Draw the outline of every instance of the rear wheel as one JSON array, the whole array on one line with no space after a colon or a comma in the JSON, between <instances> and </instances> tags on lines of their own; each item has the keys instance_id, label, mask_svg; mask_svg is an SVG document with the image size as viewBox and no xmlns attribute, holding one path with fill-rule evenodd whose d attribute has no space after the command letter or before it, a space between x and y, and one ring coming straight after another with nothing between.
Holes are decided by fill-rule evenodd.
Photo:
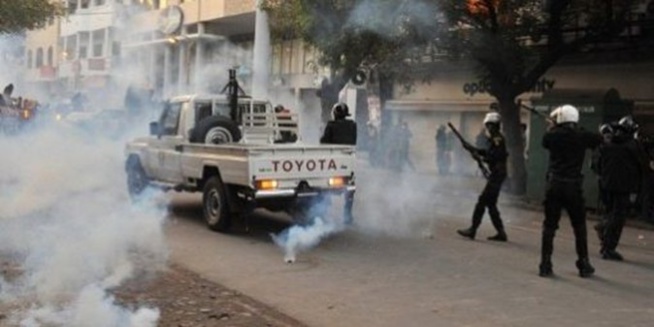
<instances>
[{"instance_id":1,"label":"rear wheel","mask_svg":"<svg viewBox=\"0 0 654 327\"><path fill-rule=\"evenodd\" d=\"M205 221L209 229L220 232L228 232L231 227L231 218L229 215L228 203L225 188L219 176L213 176L207 180L204 186L203 193L203 212Z\"/></svg>"},{"instance_id":2,"label":"rear wheel","mask_svg":"<svg viewBox=\"0 0 654 327\"><path fill-rule=\"evenodd\" d=\"M139 197L148 186L149 184L149 179L146 174L139 160L133 157L128 160L126 167L127 179L128 192L131 199L133 200Z\"/></svg>"}]
</instances>

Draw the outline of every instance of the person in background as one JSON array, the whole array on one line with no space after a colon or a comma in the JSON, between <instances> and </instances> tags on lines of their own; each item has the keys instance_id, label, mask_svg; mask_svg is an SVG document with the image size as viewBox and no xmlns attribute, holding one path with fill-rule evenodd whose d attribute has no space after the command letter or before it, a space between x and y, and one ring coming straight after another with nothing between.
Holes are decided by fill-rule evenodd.
<instances>
[{"instance_id":1,"label":"person in background","mask_svg":"<svg viewBox=\"0 0 654 327\"><path fill-rule=\"evenodd\" d=\"M588 252L585 208L582 190L583 176L581 172L586 150L598 147L602 141L601 135L583 130L578 127L579 115L577 108L571 105L563 105L555 109L550 115L550 125L542 140L542 146L549 151L549 157L545 195L545 218L543 224L541 244L541 261L539 267L539 276L548 277L553 275L553 268L551 259L553 251L553 240L564 208L568 213L574 233L576 250L578 258L576 265L580 277L585 278L590 277L596 271L589 261Z\"/></svg>"},{"instance_id":2,"label":"person in background","mask_svg":"<svg viewBox=\"0 0 654 327\"><path fill-rule=\"evenodd\" d=\"M601 144L592 152L591 165L591 170L597 174L598 182L598 212L600 215L599 221L595 224L594 228L597 233L598 237L601 241L603 237L606 223L606 211L608 203L607 194L603 187L601 172L600 151L605 145L610 143L614 132L612 125L613 124L608 123L600 125L599 132L603 140Z\"/></svg>"},{"instance_id":3,"label":"person in background","mask_svg":"<svg viewBox=\"0 0 654 327\"><path fill-rule=\"evenodd\" d=\"M630 206L630 195L638 192L642 181L642 169L644 165L644 160L634 136L637 130L637 126L630 117L624 117L615 125L613 135L610 140L600 148L599 168L601 185L606 197L606 222L600 229L602 246L600 252L602 259L620 261L624 260L622 255L616 251Z\"/></svg>"},{"instance_id":4,"label":"person in background","mask_svg":"<svg viewBox=\"0 0 654 327\"><path fill-rule=\"evenodd\" d=\"M369 164L373 167L377 167L381 165L380 148L380 138L379 133L376 127L372 121L367 122L368 141L368 148Z\"/></svg>"},{"instance_id":5,"label":"person in background","mask_svg":"<svg viewBox=\"0 0 654 327\"><path fill-rule=\"evenodd\" d=\"M357 141L357 124L352 120L346 118L350 116L348 105L347 104L338 102L332 108L332 112L333 120L329 121L325 127L322 137L320 139L320 144L331 144L350 145L355 146ZM352 210L354 198L354 192L345 192L344 220L346 224L351 224L353 220L352 214Z\"/></svg>"},{"instance_id":6,"label":"person in background","mask_svg":"<svg viewBox=\"0 0 654 327\"><path fill-rule=\"evenodd\" d=\"M406 121L402 121L400 124L398 137L399 139L400 169L402 171L406 163L412 171L415 171L415 166L410 158L410 145L411 139L413 135Z\"/></svg>"},{"instance_id":7,"label":"person in background","mask_svg":"<svg viewBox=\"0 0 654 327\"><path fill-rule=\"evenodd\" d=\"M447 157L449 155L448 148L448 137L446 131L446 127L441 124L437 130L435 137L436 147L436 159L438 170L440 175L447 175L449 172L449 161Z\"/></svg>"},{"instance_id":8,"label":"person in background","mask_svg":"<svg viewBox=\"0 0 654 327\"><path fill-rule=\"evenodd\" d=\"M275 106L274 110L276 117L277 121L289 121L292 119L290 110L286 109L283 105L279 104L280 105ZM293 131L287 130L281 130L280 133L280 139L274 143L292 143L297 141L297 135ZM295 124L289 123L285 123L281 122L277 124L281 128L291 128L295 126Z\"/></svg>"}]
</instances>

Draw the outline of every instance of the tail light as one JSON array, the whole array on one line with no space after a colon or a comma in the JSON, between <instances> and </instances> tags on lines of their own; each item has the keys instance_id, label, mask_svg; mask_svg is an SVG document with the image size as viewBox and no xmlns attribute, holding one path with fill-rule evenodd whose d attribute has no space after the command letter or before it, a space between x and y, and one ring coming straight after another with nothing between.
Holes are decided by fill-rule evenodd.
<instances>
[{"instance_id":1,"label":"tail light","mask_svg":"<svg viewBox=\"0 0 654 327\"><path fill-rule=\"evenodd\" d=\"M346 185L347 185L347 178L345 177L340 176L338 177L331 177L328 182L330 187L342 187Z\"/></svg>"},{"instance_id":2,"label":"tail light","mask_svg":"<svg viewBox=\"0 0 654 327\"><path fill-rule=\"evenodd\" d=\"M276 180L259 180L255 182L256 188L260 190L269 190L276 189L278 186L278 181Z\"/></svg>"}]
</instances>

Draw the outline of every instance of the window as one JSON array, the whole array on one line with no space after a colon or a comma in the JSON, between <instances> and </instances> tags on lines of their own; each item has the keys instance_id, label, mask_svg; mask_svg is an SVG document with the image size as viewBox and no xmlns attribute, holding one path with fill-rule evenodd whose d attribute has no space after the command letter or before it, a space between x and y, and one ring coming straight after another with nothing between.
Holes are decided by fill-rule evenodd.
<instances>
[{"instance_id":1,"label":"window","mask_svg":"<svg viewBox=\"0 0 654 327\"><path fill-rule=\"evenodd\" d=\"M182 103L171 103L166 106L165 111L162 117L161 125L161 129L162 135L175 135L177 132L179 118L181 111Z\"/></svg>"},{"instance_id":2,"label":"window","mask_svg":"<svg viewBox=\"0 0 654 327\"><path fill-rule=\"evenodd\" d=\"M104 5L106 1L104 0L95 0L95 4L96 6L100 6Z\"/></svg>"},{"instance_id":3,"label":"window","mask_svg":"<svg viewBox=\"0 0 654 327\"><path fill-rule=\"evenodd\" d=\"M28 50L27 53L27 68L30 69L32 68L33 62L33 55L32 50Z\"/></svg>"},{"instance_id":4,"label":"window","mask_svg":"<svg viewBox=\"0 0 654 327\"><path fill-rule=\"evenodd\" d=\"M121 43L117 41L114 41L112 44L112 55L115 57L120 57L121 55Z\"/></svg>"},{"instance_id":5,"label":"window","mask_svg":"<svg viewBox=\"0 0 654 327\"><path fill-rule=\"evenodd\" d=\"M104 29L100 29L92 32L93 53L93 57L104 57L105 30Z\"/></svg>"},{"instance_id":6,"label":"window","mask_svg":"<svg viewBox=\"0 0 654 327\"><path fill-rule=\"evenodd\" d=\"M79 59L84 59L88 57L88 51L90 40L90 33L88 32L79 32Z\"/></svg>"},{"instance_id":7,"label":"window","mask_svg":"<svg viewBox=\"0 0 654 327\"><path fill-rule=\"evenodd\" d=\"M91 0L81 0L81 9L85 9L89 8L89 7Z\"/></svg>"},{"instance_id":8,"label":"window","mask_svg":"<svg viewBox=\"0 0 654 327\"><path fill-rule=\"evenodd\" d=\"M53 48L51 45L48 49L47 54L47 64L49 67L53 67Z\"/></svg>"},{"instance_id":9,"label":"window","mask_svg":"<svg viewBox=\"0 0 654 327\"><path fill-rule=\"evenodd\" d=\"M78 5L78 0L68 0L68 12L69 14L73 14L76 12Z\"/></svg>"},{"instance_id":10,"label":"window","mask_svg":"<svg viewBox=\"0 0 654 327\"><path fill-rule=\"evenodd\" d=\"M43 66L43 50L42 48L38 48L36 52L36 68L39 68Z\"/></svg>"}]
</instances>

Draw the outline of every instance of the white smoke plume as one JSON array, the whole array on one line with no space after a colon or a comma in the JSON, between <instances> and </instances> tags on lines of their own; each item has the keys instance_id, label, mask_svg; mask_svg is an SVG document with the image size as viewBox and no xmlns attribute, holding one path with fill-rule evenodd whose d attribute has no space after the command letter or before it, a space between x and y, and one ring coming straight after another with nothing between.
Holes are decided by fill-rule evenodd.
<instances>
[{"instance_id":1,"label":"white smoke plume","mask_svg":"<svg viewBox=\"0 0 654 327\"><path fill-rule=\"evenodd\" d=\"M155 326L159 314L156 309L142 308L131 311L117 306L107 292L131 278L142 274L155 272L165 267L168 254L163 233L166 202L154 193L150 201L132 203L127 195L123 148L125 140L121 137L112 139L103 134L103 129L87 130L43 117L43 121L15 136L1 136L0 145L3 156L0 165L0 262L10 262L21 273L16 278L0 281L0 302L29 304L30 310L18 310L12 319L22 326L131 326L138 327Z\"/></svg>"},{"instance_id":2,"label":"white smoke plume","mask_svg":"<svg viewBox=\"0 0 654 327\"><path fill-rule=\"evenodd\" d=\"M160 313L158 309L144 307L133 311L119 306L114 302L114 298L106 294L104 288L96 285L89 285L83 289L69 307L63 309L59 309L51 306L46 306L29 310L24 319L19 322L21 326L27 327L50 326L59 326L82 327L92 326L97 327L113 327L117 326L126 327L155 327L159 318Z\"/></svg>"},{"instance_id":3,"label":"white smoke plume","mask_svg":"<svg viewBox=\"0 0 654 327\"><path fill-rule=\"evenodd\" d=\"M277 234L271 234L274 243L284 251L284 262L289 263L294 263L298 254L309 250L319 244L321 240L329 236L342 230L343 229L333 222L328 222L320 217L313 217L311 224L305 226L299 225L295 225Z\"/></svg>"}]
</instances>

